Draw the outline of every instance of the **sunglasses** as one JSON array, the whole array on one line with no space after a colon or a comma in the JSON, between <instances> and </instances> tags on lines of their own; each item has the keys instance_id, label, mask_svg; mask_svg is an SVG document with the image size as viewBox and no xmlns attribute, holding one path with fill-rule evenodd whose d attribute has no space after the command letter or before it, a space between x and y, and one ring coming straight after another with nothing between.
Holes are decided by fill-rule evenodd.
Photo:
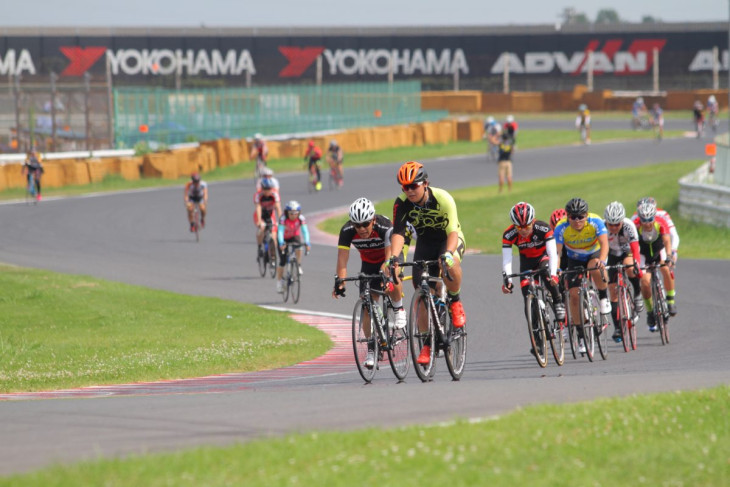
<instances>
[{"instance_id":1,"label":"sunglasses","mask_svg":"<svg viewBox=\"0 0 730 487\"><path fill-rule=\"evenodd\" d=\"M531 228L532 224L527 224L529 225L516 225L517 229L521 230L525 230Z\"/></svg>"},{"instance_id":2,"label":"sunglasses","mask_svg":"<svg viewBox=\"0 0 730 487\"><path fill-rule=\"evenodd\" d=\"M583 214L584 215L569 215L569 218L570 220L579 221L586 219L587 215Z\"/></svg>"},{"instance_id":3,"label":"sunglasses","mask_svg":"<svg viewBox=\"0 0 730 487\"><path fill-rule=\"evenodd\" d=\"M640 218L640 222L643 223L650 223L654 222L655 219L653 218L648 219Z\"/></svg>"},{"instance_id":4,"label":"sunglasses","mask_svg":"<svg viewBox=\"0 0 730 487\"><path fill-rule=\"evenodd\" d=\"M372 222L373 221L370 221L362 223L357 223L353 222L353 225L357 228L365 228L369 226Z\"/></svg>"},{"instance_id":5,"label":"sunglasses","mask_svg":"<svg viewBox=\"0 0 730 487\"><path fill-rule=\"evenodd\" d=\"M413 191L417 189L419 187L423 185L423 182L417 182L415 183L407 184L402 186L403 191Z\"/></svg>"}]
</instances>

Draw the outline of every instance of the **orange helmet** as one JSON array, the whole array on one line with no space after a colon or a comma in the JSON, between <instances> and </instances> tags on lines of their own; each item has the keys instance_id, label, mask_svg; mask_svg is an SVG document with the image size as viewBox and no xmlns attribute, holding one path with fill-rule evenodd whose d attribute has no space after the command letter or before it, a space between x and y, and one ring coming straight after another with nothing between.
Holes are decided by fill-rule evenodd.
<instances>
[{"instance_id":1,"label":"orange helmet","mask_svg":"<svg viewBox=\"0 0 730 487\"><path fill-rule=\"evenodd\" d=\"M397 175L397 179L400 184L403 185L426 181L428 177L427 173L422 164L415 161L409 161L402 165L399 170Z\"/></svg>"}]
</instances>

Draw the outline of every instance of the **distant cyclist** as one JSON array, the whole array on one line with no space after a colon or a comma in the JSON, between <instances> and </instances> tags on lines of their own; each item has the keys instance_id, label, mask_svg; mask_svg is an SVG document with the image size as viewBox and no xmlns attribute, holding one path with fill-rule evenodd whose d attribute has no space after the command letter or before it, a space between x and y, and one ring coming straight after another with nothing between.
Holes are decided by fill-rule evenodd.
<instances>
[{"instance_id":1,"label":"distant cyclist","mask_svg":"<svg viewBox=\"0 0 730 487\"><path fill-rule=\"evenodd\" d=\"M717 131L718 121L719 104L717 101L715 95L710 95L707 101L707 107L708 119L710 124L713 131Z\"/></svg>"},{"instance_id":2,"label":"distant cyclist","mask_svg":"<svg viewBox=\"0 0 730 487\"><path fill-rule=\"evenodd\" d=\"M657 131L657 136L658 140L662 140L663 136L664 124L663 111L658 103L654 103L651 113L651 123L655 131Z\"/></svg>"},{"instance_id":3,"label":"distant cyclist","mask_svg":"<svg viewBox=\"0 0 730 487\"><path fill-rule=\"evenodd\" d=\"M637 97L632 106L632 126L634 130L641 128L644 124L647 114L647 108L644 101L643 97Z\"/></svg>"},{"instance_id":4,"label":"distant cyclist","mask_svg":"<svg viewBox=\"0 0 730 487\"><path fill-rule=\"evenodd\" d=\"M317 191L321 190L321 174L319 162L322 158L322 150L318 147L315 146L314 142L310 140L307 145L307 149L304 158L304 160L308 162L308 173L316 177L314 181L314 186Z\"/></svg>"},{"instance_id":5,"label":"distant cyclist","mask_svg":"<svg viewBox=\"0 0 730 487\"><path fill-rule=\"evenodd\" d=\"M40 155L35 150L31 150L27 155L22 168L22 173L26 178L26 186L30 185L32 176L33 178L37 201L41 201L41 177L44 172L44 169L42 164Z\"/></svg>"},{"instance_id":6,"label":"distant cyclist","mask_svg":"<svg viewBox=\"0 0 730 487\"><path fill-rule=\"evenodd\" d=\"M512 138L512 139L516 141L517 135L519 128L518 124L515 120L513 115L510 114L506 116L505 122L503 126L503 132L509 134Z\"/></svg>"},{"instance_id":7,"label":"distant cyclist","mask_svg":"<svg viewBox=\"0 0 730 487\"><path fill-rule=\"evenodd\" d=\"M207 212L208 192L207 183L201 179L200 174L196 172L191 175L191 180L185 185L184 192L184 201L187 211L191 232L195 232L193 212L195 203L199 204L201 218L200 223L203 228L205 227L205 220Z\"/></svg>"},{"instance_id":8,"label":"distant cyclist","mask_svg":"<svg viewBox=\"0 0 730 487\"><path fill-rule=\"evenodd\" d=\"M250 159L255 161L260 160L265 164L267 163L268 153L268 148L266 143L261 133L256 133L254 136L254 140L252 146L251 145Z\"/></svg>"},{"instance_id":9,"label":"distant cyclist","mask_svg":"<svg viewBox=\"0 0 730 487\"><path fill-rule=\"evenodd\" d=\"M580 104L578 108L578 114L576 118L575 125L578 130L583 137L583 132L585 129L585 135L582 139L582 142L586 144L590 144L591 142L590 134L591 130L591 116L586 104Z\"/></svg>"},{"instance_id":10,"label":"distant cyclist","mask_svg":"<svg viewBox=\"0 0 730 487\"><path fill-rule=\"evenodd\" d=\"M344 153L340 145L334 139L330 141L327 156L327 161L331 170L335 172L337 182L338 186L342 186L344 181L344 173L343 169Z\"/></svg>"},{"instance_id":11,"label":"distant cyclist","mask_svg":"<svg viewBox=\"0 0 730 487\"><path fill-rule=\"evenodd\" d=\"M295 243L304 244L308 253L311 248L309 233L305 218L301 213L301 205L296 201L292 200L287 203L284 209L284 215L280 216L277 232L277 237L279 248L279 266L277 269L277 278L276 289L278 293L284 293L284 288L283 271L286 266L287 248L288 244ZM297 259L301 263L302 258L301 247L296 250ZM299 271L300 275L304 273L300 264Z\"/></svg>"},{"instance_id":12,"label":"distant cyclist","mask_svg":"<svg viewBox=\"0 0 730 487\"><path fill-rule=\"evenodd\" d=\"M263 239L267 226L275 233L277 219L282 216L282 212L279 193L274 190L271 179L265 178L260 180L261 189L255 193L254 198L255 211L254 212L254 222L257 226L257 236L258 254L260 258L264 255L263 248Z\"/></svg>"},{"instance_id":13,"label":"distant cyclist","mask_svg":"<svg viewBox=\"0 0 730 487\"><path fill-rule=\"evenodd\" d=\"M272 190L279 193L280 188L280 184L278 180L274 175L274 171L269 167L265 167L261 172L261 179L257 180L256 191L260 191L264 180L268 180L270 184Z\"/></svg>"},{"instance_id":14,"label":"distant cyclist","mask_svg":"<svg viewBox=\"0 0 730 487\"><path fill-rule=\"evenodd\" d=\"M698 138L702 137L704 129L704 108L700 100L695 100L693 107L693 116L694 124L696 131L696 137Z\"/></svg>"}]
</instances>

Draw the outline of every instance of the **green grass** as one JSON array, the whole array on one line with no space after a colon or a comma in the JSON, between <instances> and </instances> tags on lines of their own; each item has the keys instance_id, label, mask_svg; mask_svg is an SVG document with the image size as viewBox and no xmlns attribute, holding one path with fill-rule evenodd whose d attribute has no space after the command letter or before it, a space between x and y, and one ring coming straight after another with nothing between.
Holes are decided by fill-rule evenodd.
<instances>
[{"instance_id":1,"label":"green grass","mask_svg":"<svg viewBox=\"0 0 730 487\"><path fill-rule=\"evenodd\" d=\"M100 485L109 487L134 485L155 486L329 486L375 485L394 486L520 486L524 485L581 486L726 486L730 480L730 386L698 391L668 393L619 399L604 399L589 403L532 406L489 421L475 423L463 421L444 426L414 426L393 430L371 429L348 433L308 433L272 440L262 440L227 448L211 447L118 460L105 460L50 468L31 474L0 479L0 486L70 487Z\"/></svg>"},{"instance_id":2,"label":"green grass","mask_svg":"<svg viewBox=\"0 0 730 487\"><path fill-rule=\"evenodd\" d=\"M610 202L616 200L623 202L630 217L637 199L647 195L653 196L672 216L681 238L679 252L681 258L730 259L730 229L691 221L679 217L678 200L678 179L701 165L703 161L698 160L597 172L577 175L569 175L515 183L512 193L497 194L497 185L450 191L457 203L460 222L464 231L468 248L488 253L501 253L501 235L509 223L508 211L517 202L523 200L531 203L536 209L537 217L547 221L553 210L564 206L567 200L575 196L586 199L591 211L602 216L604 208ZM320 222L319 228L329 233L337 234L347 215ZM376 212L392 216L392 199L376 203Z\"/></svg>"},{"instance_id":3,"label":"green grass","mask_svg":"<svg viewBox=\"0 0 730 487\"><path fill-rule=\"evenodd\" d=\"M372 164L389 163L408 160L420 160L452 156L485 153L485 141L472 142L458 141L446 144L438 144L416 147L406 147L345 155L345 168ZM68 186L60 188L43 188L43 196L70 196L98 192L105 192L169 186L181 186L188 180L188 176L174 180L154 178L128 181L117 175L108 175L103 181L86 185ZM575 144L579 142L579 136L576 130L535 130L520 132L518 140L518 148L523 149ZM204 178L207 182L248 178L253 176L252 164L240 163L235 165L215 169L204 174ZM592 142L632 139L650 139L653 135L649 132L638 132L630 130L593 131ZM305 166L301 157L273 160L268 163L276 173L293 172L304 172ZM0 200L21 199L25 197L25 188L12 188L0 192ZM665 137L681 136L681 131L666 131Z\"/></svg>"},{"instance_id":4,"label":"green grass","mask_svg":"<svg viewBox=\"0 0 730 487\"><path fill-rule=\"evenodd\" d=\"M66 275L0 265L0 392L34 391L113 383L182 378L229 372L245 372L290 365L321 355L331 347L331 340L319 330L294 321L281 313L265 310L252 305L218 299L188 296L106 281L83 276Z\"/></svg>"}]
</instances>

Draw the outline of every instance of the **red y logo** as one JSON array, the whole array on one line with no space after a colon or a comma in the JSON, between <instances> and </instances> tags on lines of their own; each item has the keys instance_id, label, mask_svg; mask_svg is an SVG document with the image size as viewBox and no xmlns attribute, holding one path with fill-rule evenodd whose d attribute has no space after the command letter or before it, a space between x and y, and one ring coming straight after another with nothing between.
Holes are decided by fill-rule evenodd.
<instances>
[{"instance_id":1,"label":"red y logo","mask_svg":"<svg viewBox=\"0 0 730 487\"><path fill-rule=\"evenodd\" d=\"M90 47L84 48L77 46L61 46L60 51L71 61L61 74L61 76L82 76L106 51L107 47Z\"/></svg>"},{"instance_id":2,"label":"red y logo","mask_svg":"<svg viewBox=\"0 0 730 487\"><path fill-rule=\"evenodd\" d=\"M307 47L303 48L288 46L280 46L279 51L288 59L289 64L282 69L279 74L280 77L296 77L301 76L320 54L324 51L325 47Z\"/></svg>"}]
</instances>

